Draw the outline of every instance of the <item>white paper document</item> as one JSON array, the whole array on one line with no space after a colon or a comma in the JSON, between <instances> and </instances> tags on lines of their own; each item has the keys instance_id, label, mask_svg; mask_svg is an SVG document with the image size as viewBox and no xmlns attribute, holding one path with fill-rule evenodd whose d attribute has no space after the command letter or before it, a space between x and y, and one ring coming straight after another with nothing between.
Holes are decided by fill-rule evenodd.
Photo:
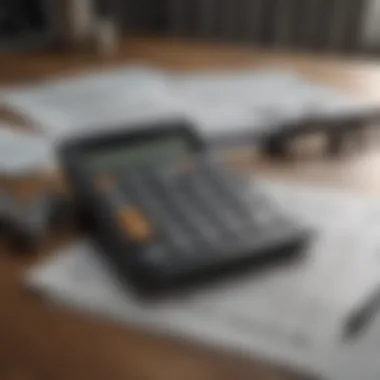
<instances>
[{"instance_id":1,"label":"white paper document","mask_svg":"<svg viewBox=\"0 0 380 380\"><path fill-rule=\"evenodd\" d=\"M23 131L16 130L10 126L0 123L0 173L14 175L23 174L45 168L52 163L52 145L43 137Z\"/></svg>"},{"instance_id":2,"label":"white paper document","mask_svg":"<svg viewBox=\"0 0 380 380\"><path fill-rule=\"evenodd\" d=\"M172 103L167 100L165 77L163 73L153 69L136 66L128 66L126 68L70 78L61 79L27 87L4 90L0 95L0 99L7 105L26 116L52 138L58 138L78 133L91 132L95 129L124 126L125 122L131 123L175 116L177 112Z\"/></svg>"},{"instance_id":3,"label":"white paper document","mask_svg":"<svg viewBox=\"0 0 380 380\"><path fill-rule=\"evenodd\" d=\"M173 298L151 303L138 300L126 288L119 285L110 269L99 258L95 249L89 241L78 242L60 252L53 258L30 271L26 278L27 284L40 291L54 301L78 309L95 313L118 322L138 325L154 331L164 332L207 344L236 350L312 373L329 372L329 358L340 348L346 320L368 295L380 286L380 233L380 201L327 190L319 190L278 183L259 182L262 189L270 194L279 207L312 228L316 232L304 257L293 265L282 266L264 272L247 274L237 279L219 282L211 286L198 288Z\"/></svg>"},{"instance_id":4,"label":"white paper document","mask_svg":"<svg viewBox=\"0 0 380 380\"><path fill-rule=\"evenodd\" d=\"M369 317L360 335L354 337L354 340L343 340L338 350L335 350L324 364L323 371L328 379L337 380L375 380L380 379L380 364L379 360L380 340L380 308L379 299L377 299L377 303L373 314ZM379 294L379 289L376 293L377 297Z\"/></svg>"}]
</instances>

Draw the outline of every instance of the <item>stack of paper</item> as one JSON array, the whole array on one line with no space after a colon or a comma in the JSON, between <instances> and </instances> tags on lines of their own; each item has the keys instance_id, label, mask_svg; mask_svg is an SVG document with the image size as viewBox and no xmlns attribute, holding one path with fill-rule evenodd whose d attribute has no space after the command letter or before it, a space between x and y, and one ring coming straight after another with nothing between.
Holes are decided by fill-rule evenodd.
<instances>
[{"instance_id":1,"label":"stack of paper","mask_svg":"<svg viewBox=\"0 0 380 380\"><path fill-rule=\"evenodd\" d=\"M261 183L262 189L271 195L281 209L315 229L315 236L304 259L292 265L277 268L261 274L250 274L209 287L198 288L180 296L154 303L145 303L139 300L117 281L111 270L100 259L95 248L87 241L77 243L61 252L54 258L31 271L27 276L26 282L56 302L86 311L92 312L119 322L137 324L151 330L167 333L212 345L233 349L312 373L335 373L330 364L330 358L341 350L346 321L370 294L380 286L380 263L378 259L380 215L380 201L376 199L365 199L332 191L312 189L276 183Z\"/></svg>"},{"instance_id":2,"label":"stack of paper","mask_svg":"<svg viewBox=\"0 0 380 380\"><path fill-rule=\"evenodd\" d=\"M195 122L207 137L230 137L234 135L246 137L269 128L279 122L292 121L302 116L302 102L298 97L299 105L291 104L285 100L288 94L295 90L299 86L300 78L293 73L274 69L234 72L221 72L217 73L203 72L171 76L169 84L170 92L175 98L180 100L187 117Z\"/></svg>"},{"instance_id":3,"label":"stack of paper","mask_svg":"<svg viewBox=\"0 0 380 380\"><path fill-rule=\"evenodd\" d=\"M154 120L158 118L167 118L176 116L177 112L172 102L168 101L164 74L152 69L141 67L129 67L118 70L52 81L23 88L4 90L2 94L3 101L9 106L20 112L41 128L49 137L56 138L79 133L91 132L100 128L107 128L123 126L127 123Z\"/></svg>"},{"instance_id":4,"label":"stack of paper","mask_svg":"<svg viewBox=\"0 0 380 380\"><path fill-rule=\"evenodd\" d=\"M42 128L52 138L91 132L98 129L131 125L142 122L184 117L194 122L205 136L213 141L240 139L268 133L279 126L293 124L312 117L336 118L345 115L354 115L371 111L365 105L325 86L317 85L289 71L270 69L215 72L202 71L187 73L175 73L142 66L130 66L117 70L58 80L21 88L5 89L0 93L2 102L20 112Z\"/></svg>"}]
</instances>

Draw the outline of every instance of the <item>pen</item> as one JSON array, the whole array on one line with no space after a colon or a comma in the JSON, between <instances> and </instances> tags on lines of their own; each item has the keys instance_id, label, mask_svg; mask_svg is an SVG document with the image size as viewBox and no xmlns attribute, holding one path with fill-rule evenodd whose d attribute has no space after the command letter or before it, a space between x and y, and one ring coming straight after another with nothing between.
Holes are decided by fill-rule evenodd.
<instances>
[{"instance_id":1,"label":"pen","mask_svg":"<svg viewBox=\"0 0 380 380\"><path fill-rule=\"evenodd\" d=\"M347 339L355 339L370 323L380 309L380 289L377 289L364 303L349 316L345 324L343 336Z\"/></svg>"}]
</instances>

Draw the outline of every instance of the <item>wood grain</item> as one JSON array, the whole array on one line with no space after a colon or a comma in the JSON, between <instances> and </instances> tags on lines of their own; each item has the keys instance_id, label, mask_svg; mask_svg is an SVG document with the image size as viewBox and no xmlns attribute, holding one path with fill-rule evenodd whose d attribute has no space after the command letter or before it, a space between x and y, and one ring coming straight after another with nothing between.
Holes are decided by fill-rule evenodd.
<instances>
[{"instance_id":1,"label":"wood grain","mask_svg":"<svg viewBox=\"0 0 380 380\"><path fill-rule=\"evenodd\" d=\"M300 377L256 360L246 358L242 355L233 355L164 337L159 337L129 328L124 328L48 304L23 288L20 282L25 269L38 260L46 256L55 244L64 244L67 239L59 238L35 255L20 257L2 247L0 262L0 380L22 379L93 380L99 379L168 380L208 380L239 379L280 380L295 379ZM106 60L89 53L48 52L0 54L0 83L7 85L21 84L105 68L115 67L132 62L146 62L160 67L173 69L226 68L248 68L277 66L294 70L311 78L332 84L343 90L373 101L380 101L380 68L377 62L351 61L342 61L334 57L323 58L307 55L291 55L285 52L270 52L242 47L220 46L151 38L130 38L125 41L117 55ZM365 151L357 152L338 161L320 160L309 162L272 163L260 157L233 154L233 160L246 169L277 178L282 177L322 184L353 188L358 191L377 192L380 188L375 175L380 161L377 149L372 146ZM26 120L10 110L3 109L0 114L4 120L9 120L16 124L28 124Z\"/></svg>"}]
</instances>

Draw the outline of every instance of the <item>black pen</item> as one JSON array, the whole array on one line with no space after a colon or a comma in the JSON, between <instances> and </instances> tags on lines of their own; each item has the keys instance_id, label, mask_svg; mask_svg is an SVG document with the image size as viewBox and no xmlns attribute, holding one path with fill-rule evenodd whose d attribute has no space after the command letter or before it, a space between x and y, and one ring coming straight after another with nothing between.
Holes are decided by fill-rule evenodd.
<instances>
[{"instance_id":1,"label":"black pen","mask_svg":"<svg viewBox=\"0 0 380 380\"><path fill-rule=\"evenodd\" d=\"M344 329L343 336L347 339L355 339L359 333L361 333L370 323L380 309L380 289L377 289L364 303L364 304L352 313L348 318L345 324Z\"/></svg>"}]
</instances>

